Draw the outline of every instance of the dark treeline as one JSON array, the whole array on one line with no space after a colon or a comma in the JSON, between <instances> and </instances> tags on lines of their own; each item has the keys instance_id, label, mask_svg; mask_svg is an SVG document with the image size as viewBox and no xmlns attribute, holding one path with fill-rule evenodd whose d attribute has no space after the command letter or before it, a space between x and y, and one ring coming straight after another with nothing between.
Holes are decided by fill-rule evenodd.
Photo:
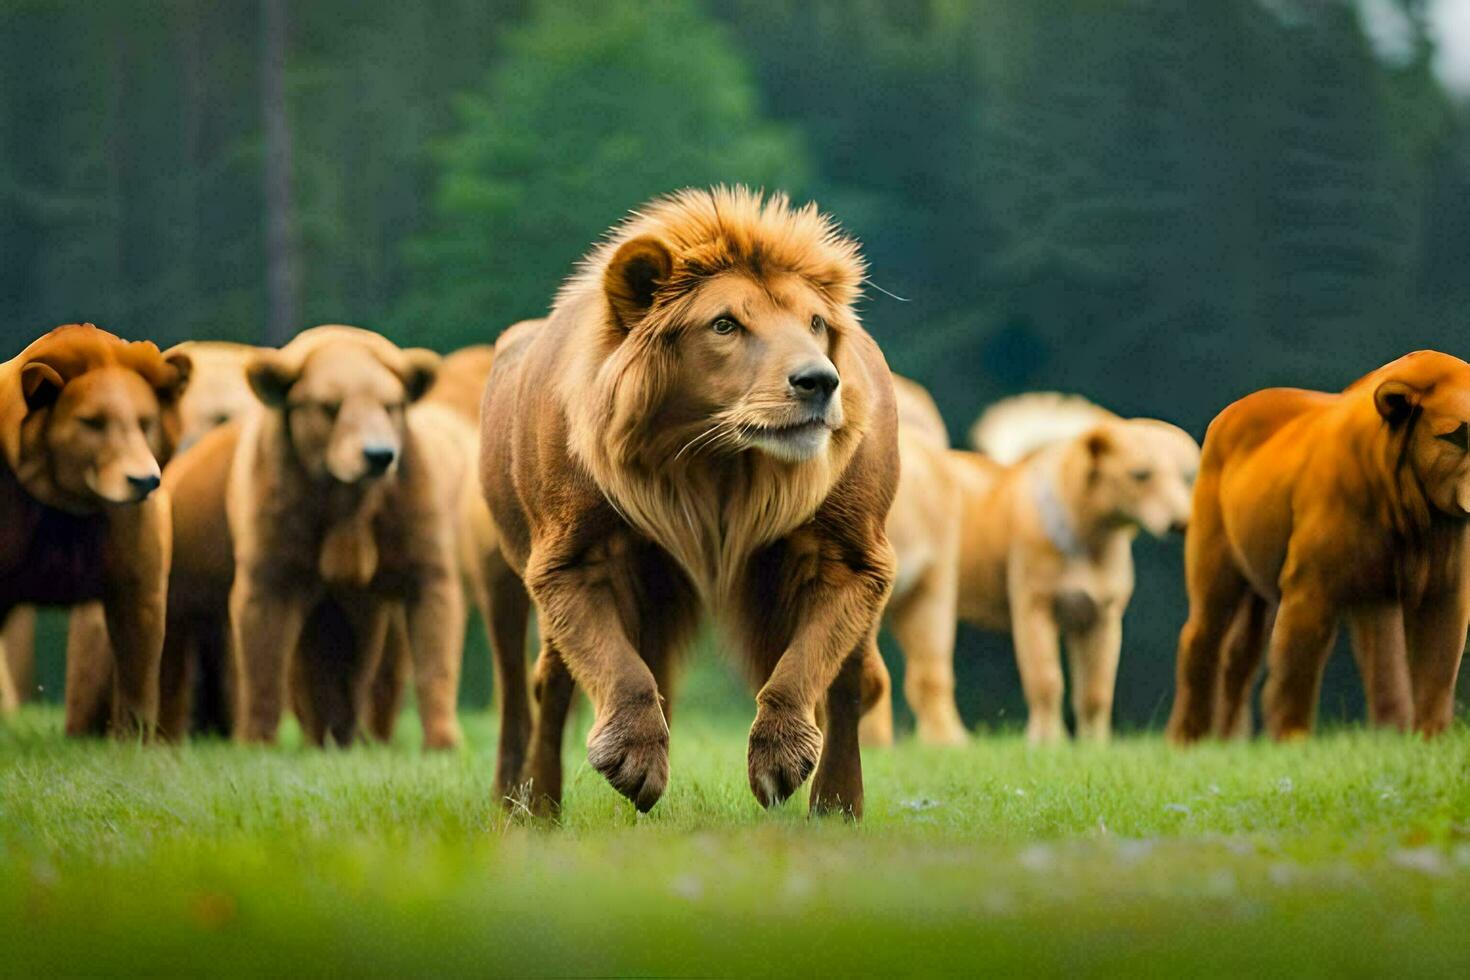
<instances>
[{"instance_id":1,"label":"dark treeline","mask_svg":"<svg viewBox=\"0 0 1470 980\"><path fill-rule=\"evenodd\" d=\"M544 313L559 280L600 231L641 200L682 185L741 180L820 201L865 242L874 284L865 315L895 367L931 387L957 437L986 401L1031 387L1078 391L1122 413L1165 416L1197 434L1227 401L1270 383L1338 387L1396 354L1427 345L1463 354L1462 312L1470 300L1470 125L1434 78L1420 0L1398 0L1405 36L1392 52L1376 51L1353 3L1268 0L708 0L526 0L171 2L104 4L75 0L4 0L0 23L0 357L55 323L86 318L130 337L268 340L301 324L349 321L440 350L491 339L504 324ZM1172 645L1183 614L1178 544L1140 546L1139 594L1129 616L1117 711L1125 724L1159 719L1171 685ZM962 707L985 721L1020 705L1006 644L962 637ZM1328 713L1356 710L1356 682L1346 669L1329 679Z\"/></svg>"}]
</instances>

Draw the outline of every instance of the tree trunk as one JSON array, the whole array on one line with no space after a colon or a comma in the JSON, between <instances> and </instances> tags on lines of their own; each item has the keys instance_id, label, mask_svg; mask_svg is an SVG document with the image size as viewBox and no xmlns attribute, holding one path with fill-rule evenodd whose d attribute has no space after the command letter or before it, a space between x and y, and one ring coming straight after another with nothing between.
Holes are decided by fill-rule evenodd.
<instances>
[{"instance_id":1,"label":"tree trunk","mask_svg":"<svg viewBox=\"0 0 1470 980\"><path fill-rule=\"evenodd\" d=\"M291 189L291 142L286 103L285 71L288 25L287 0L261 0L262 30L261 65L261 102L264 139L264 197L266 213L267 291L268 308L265 342L276 347L288 341L298 326L298 304L299 258L295 234Z\"/></svg>"}]
</instances>

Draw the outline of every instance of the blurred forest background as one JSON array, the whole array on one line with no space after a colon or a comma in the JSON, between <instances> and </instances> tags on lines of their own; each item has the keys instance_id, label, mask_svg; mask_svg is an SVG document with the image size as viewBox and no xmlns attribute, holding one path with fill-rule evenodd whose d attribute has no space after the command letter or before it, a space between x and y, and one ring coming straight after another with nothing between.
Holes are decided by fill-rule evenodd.
<instances>
[{"instance_id":1,"label":"blurred forest background","mask_svg":"<svg viewBox=\"0 0 1470 980\"><path fill-rule=\"evenodd\" d=\"M1430 0L429 0L148 0L0 0L0 360L58 322L88 319L130 338L280 341L314 322L351 322L441 350L492 340L504 324L543 313L560 279L601 231L642 200L681 186L735 180L818 201L864 242L874 283L864 315L895 369L930 386L957 437L987 401L1033 387L1077 391L1122 413L1164 416L1201 435L1212 414L1246 391L1278 383L1337 388L1394 355L1425 345L1465 354L1464 315L1470 296L1470 111L1442 84ZM1162 722L1172 685L1173 647L1184 613L1179 542L1139 542L1139 591L1128 618L1117 713L1126 727ZM1022 715L1009 641L961 632L961 707L971 722L1010 724ZM1360 712L1356 677L1339 655L1323 705L1329 717ZM484 701L483 657L471 653L469 700Z\"/></svg>"}]
</instances>

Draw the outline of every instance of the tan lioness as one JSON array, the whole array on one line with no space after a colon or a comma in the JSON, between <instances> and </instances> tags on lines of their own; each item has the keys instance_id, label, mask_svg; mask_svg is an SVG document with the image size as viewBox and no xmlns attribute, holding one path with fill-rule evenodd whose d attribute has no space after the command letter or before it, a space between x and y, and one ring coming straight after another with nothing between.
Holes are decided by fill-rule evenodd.
<instances>
[{"instance_id":1,"label":"tan lioness","mask_svg":"<svg viewBox=\"0 0 1470 980\"><path fill-rule=\"evenodd\" d=\"M1134 585L1131 543L1140 527L1158 536L1182 528L1188 516L1190 484L1200 456L1196 443L1178 427L1152 419L1124 420L1081 399L1052 395L1024 396L996 404L974 427L980 449L996 448L1003 456L934 448L932 420L922 424L921 391L900 389L903 471L888 529L898 555L899 576L887 614L906 658L905 691L924 741L952 745L965 737L954 700L953 655L955 619L1012 633L1028 710L1028 737L1034 742L1051 742L1063 737L1061 644L1064 637L1070 662L1078 735L1106 740L1109 730L1123 615ZM864 722L864 736L875 742L892 737L881 703Z\"/></svg>"},{"instance_id":2,"label":"tan lioness","mask_svg":"<svg viewBox=\"0 0 1470 980\"><path fill-rule=\"evenodd\" d=\"M787 799L815 769L811 807L861 814L862 786L857 731L864 659L876 653L877 623L894 574L884 523L897 479L895 408L888 366L853 311L865 273L856 245L819 211L741 189L688 190L646 205L613 231L563 287L546 322L509 331L498 344L482 415L481 479L508 559L533 598L544 643L536 671L540 712L527 770L536 807L560 802L560 739L573 678L587 690L597 712L588 743L588 761L641 810L652 808L668 784L668 729L662 703L676 656L707 609L727 627L739 659L760 688L748 749L748 781L760 804ZM825 698L825 732L816 724Z\"/></svg>"},{"instance_id":3,"label":"tan lioness","mask_svg":"<svg viewBox=\"0 0 1470 980\"><path fill-rule=\"evenodd\" d=\"M229 602L233 652L239 663L235 736L243 741L274 741L289 682L297 714L311 740L348 743L358 735L393 614L405 608L417 691L427 746L450 746L461 738L454 706L465 614L454 531L464 460L440 426L416 426L408 410L432 385L441 359L430 351L401 349L375 333L350 327L326 326L304 331L278 352L260 352L247 367L247 378L264 408L247 416L240 427L224 497L235 566Z\"/></svg>"},{"instance_id":4,"label":"tan lioness","mask_svg":"<svg viewBox=\"0 0 1470 980\"><path fill-rule=\"evenodd\" d=\"M164 739L177 739L189 725L186 716L194 693L193 726L203 731L226 735L229 730L229 662L221 632L198 629L165 645L160 675L159 732ZM182 455L209 433L260 407L245 378L245 365L262 348L222 341L185 341L165 351L164 357L186 356L192 365L190 383L176 405L179 422L177 455ZM99 731L106 721L107 696L112 684L113 664L100 605L88 604L72 609L67 646L67 726L72 731ZM200 540L199 529L208 528L211 511L198 505L199 494L187 487L181 497L177 468L193 469L199 462L176 459L163 473L163 487L171 497L174 528L174 569L170 579L170 623L177 623L180 596L198 594L211 577L201 574L200 564L213 568L230 563L227 531L222 540L209 532ZM34 651L11 644L11 657L30 659ZM18 609L11 617L24 630L26 609ZM223 525L223 505L217 508L219 524Z\"/></svg>"}]
</instances>

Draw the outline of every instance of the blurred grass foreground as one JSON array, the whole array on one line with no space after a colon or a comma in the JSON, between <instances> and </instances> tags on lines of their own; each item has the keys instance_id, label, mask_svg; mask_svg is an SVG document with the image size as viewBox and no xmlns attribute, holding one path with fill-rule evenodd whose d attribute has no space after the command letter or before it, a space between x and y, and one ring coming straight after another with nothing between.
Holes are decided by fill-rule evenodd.
<instances>
[{"instance_id":1,"label":"blurred grass foreground","mask_svg":"<svg viewBox=\"0 0 1470 980\"><path fill-rule=\"evenodd\" d=\"M927 749L912 743L865 755L868 813L863 825L807 820L802 799L767 814L744 786L744 723L683 715L674 733L671 792L642 819L571 749L564 824L542 828L502 813L490 795L493 719L470 715L464 753L424 757L417 752L415 719L406 719L394 746L338 752L245 749L211 742L166 750L62 740L57 710L29 707L0 740L0 974L667 975L1006 973L1086 975L1174 971L1184 975L1458 975L1470 958L1464 911L1470 904L1470 733L1460 726L1437 742L1341 730L1299 745L1207 745L1181 753L1152 736L1126 737L1109 749L1029 750L1016 735L978 739L962 750Z\"/></svg>"}]
</instances>

